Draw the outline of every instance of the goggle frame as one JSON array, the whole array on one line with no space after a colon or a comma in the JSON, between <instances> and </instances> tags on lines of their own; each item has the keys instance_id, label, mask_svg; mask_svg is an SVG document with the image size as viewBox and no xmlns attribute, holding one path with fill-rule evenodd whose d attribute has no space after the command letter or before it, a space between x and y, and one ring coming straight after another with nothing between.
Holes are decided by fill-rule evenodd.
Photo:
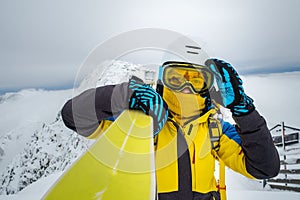
<instances>
[{"instance_id":1,"label":"goggle frame","mask_svg":"<svg viewBox=\"0 0 300 200\"><path fill-rule=\"evenodd\" d=\"M213 73L208 67L201 65L183 62L178 62L168 61L161 66L161 71L159 77L161 80L162 84L172 90L179 92L183 90L184 88L188 87L195 93L201 94L204 93L208 92L212 87L214 82L214 77ZM194 71L198 71L202 74L204 75L204 86L200 89L195 88L193 84L189 81L187 80L182 84L180 86L176 86L169 84L166 80L167 77L166 72L168 68L180 68L189 70Z\"/></svg>"}]
</instances>

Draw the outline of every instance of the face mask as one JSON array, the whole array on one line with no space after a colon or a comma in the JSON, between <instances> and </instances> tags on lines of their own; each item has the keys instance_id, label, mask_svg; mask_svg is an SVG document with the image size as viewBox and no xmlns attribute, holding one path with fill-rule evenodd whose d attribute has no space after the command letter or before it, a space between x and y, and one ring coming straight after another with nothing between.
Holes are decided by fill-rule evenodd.
<instances>
[{"instance_id":1,"label":"face mask","mask_svg":"<svg viewBox=\"0 0 300 200\"><path fill-rule=\"evenodd\" d=\"M173 116L178 122L180 121L184 121L191 118L192 117L197 115L201 116L200 115L205 107L205 98L202 97L198 94L187 94L180 92L173 91L168 88L164 88L163 97L163 98L168 105L169 109L173 115Z\"/></svg>"}]
</instances>

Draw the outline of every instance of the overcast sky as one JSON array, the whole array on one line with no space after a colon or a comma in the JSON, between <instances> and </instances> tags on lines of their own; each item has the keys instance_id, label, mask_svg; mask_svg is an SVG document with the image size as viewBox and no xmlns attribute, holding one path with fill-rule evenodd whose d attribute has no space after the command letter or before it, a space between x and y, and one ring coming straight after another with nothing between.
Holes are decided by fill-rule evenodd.
<instances>
[{"instance_id":1,"label":"overcast sky","mask_svg":"<svg viewBox=\"0 0 300 200\"><path fill-rule=\"evenodd\" d=\"M126 31L142 28L160 28L175 31L184 35L199 38L204 41L212 56L225 59L230 62L242 73L259 73L300 70L300 11L300 1L296 0L228 0L224 1L212 0L142 0L97 0L0 0L0 92L17 90L21 88L33 87L55 89L72 87L78 69L90 52L98 45L108 39Z\"/></svg>"}]
</instances>

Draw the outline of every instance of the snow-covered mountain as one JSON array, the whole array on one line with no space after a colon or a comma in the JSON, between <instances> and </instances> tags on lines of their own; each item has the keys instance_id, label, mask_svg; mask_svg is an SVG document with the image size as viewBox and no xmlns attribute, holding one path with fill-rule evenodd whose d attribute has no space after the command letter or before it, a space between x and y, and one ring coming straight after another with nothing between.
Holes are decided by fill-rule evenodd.
<instances>
[{"instance_id":1,"label":"snow-covered mountain","mask_svg":"<svg viewBox=\"0 0 300 200\"><path fill-rule=\"evenodd\" d=\"M0 120L0 195L22 193L35 190L29 188L36 188L36 181L40 183L46 182L46 180L55 181L50 175L57 177L80 155L93 143L85 139L65 127L60 116L60 110L64 103L70 98L88 88L104 85L120 83L127 80L132 74L144 79L147 69L141 66L121 61L116 61L105 70L100 67L96 69L82 80L78 88L71 90L50 91L31 89L22 91L15 93L10 93L0 96L0 113L2 114ZM256 106L260 112L266 119L270 128L281 121L285 121L287 125L295 126L300 128L300 123L297 112L300 112L300 104L298 104L300 97L296 92L300 86L299 78L300 72L276 75L247 76L242 77L245 83L245 88L248 94L254 98ZM245 178L234 175L230 175L228 179L229 188L236 188L240 189L251 188L257 190L261 183L256 182L250 182ZM225 114L223 117L230 120L230 116ZM230 170L228 174L233 174Z\"/></svg>"},{"instance_id":2,"label":"snow-covered mountain","mask_svg":"<svg viewBox=\"0 0 300 200\"><path fill-rule=\"evenodd\" d=\"M55 91L35 90L36 89L23 90L17 93L8 93L0 97L0 113L6 113L0 120L0 181L1 185L0 190L0 194L13 194L18 192L30 184L41 178L46 177L51 174L62 171L67 167L93 143L90 141L86 140L64 126L60 114L60 110L64 103L73 96L86 89L102 85L115 84L128 80L130 76L135 75L144 78L145 72L149 70L141 66L119 61L115 61L108 68L104 70L100 67L96 69L83 80L79 87L74 90Z\"/></svg>"},{"instance_id":3,"label":"snow-covered mountain","mask_svg":"<svg viewBox=\"0 0 300 200\"><path fill-rule=\"evenodd\" d=\"M64 126L60 116L60 110L63 104L71 95L71 90L61 91L49 91L29 89L30 90L23 90L17 93L7 93L1 97L0 112L5 113L0 120L1 125L0 140L0 181L1 185L0 190L0 194L14 194L40 178L45 177L57 171L62 171L69 165L86 149L87 141L75 134Z\"/></svg>"},{"instance_id":4,"label":"snow-covered mountain","mask_svg":"<svg viewBox=\"0 0 300 200\"><path fill-rule=\"evenodd\" d=\"M57 120L50 124L43 124L41 128L33 131L28 141L22 151L15 156L11 163L10 162L2 172L0 193L5 194L12 194L16 193L32 183L43 177L46 177L56 172L62 171L68 166L80 155L87 149L88 142L81 137L64 127L60 116L58 116Z\"/></svg>"}]
</instances>

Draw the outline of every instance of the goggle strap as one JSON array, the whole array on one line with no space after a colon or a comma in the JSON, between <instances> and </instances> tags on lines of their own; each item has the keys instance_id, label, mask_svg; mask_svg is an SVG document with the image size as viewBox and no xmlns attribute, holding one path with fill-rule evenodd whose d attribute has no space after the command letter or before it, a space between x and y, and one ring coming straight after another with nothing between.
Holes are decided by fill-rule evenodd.
<instances>
[{"instance_id":1,"label":"goggle strap","mask_svg":"<svg viewBox=\"0 0 300 200\"><path fill-rule=\"evenodd\" d=\"M162 80L163 74L163 66L159 66L158 77L159 80Z\"/></svg>"}]
</instances>

